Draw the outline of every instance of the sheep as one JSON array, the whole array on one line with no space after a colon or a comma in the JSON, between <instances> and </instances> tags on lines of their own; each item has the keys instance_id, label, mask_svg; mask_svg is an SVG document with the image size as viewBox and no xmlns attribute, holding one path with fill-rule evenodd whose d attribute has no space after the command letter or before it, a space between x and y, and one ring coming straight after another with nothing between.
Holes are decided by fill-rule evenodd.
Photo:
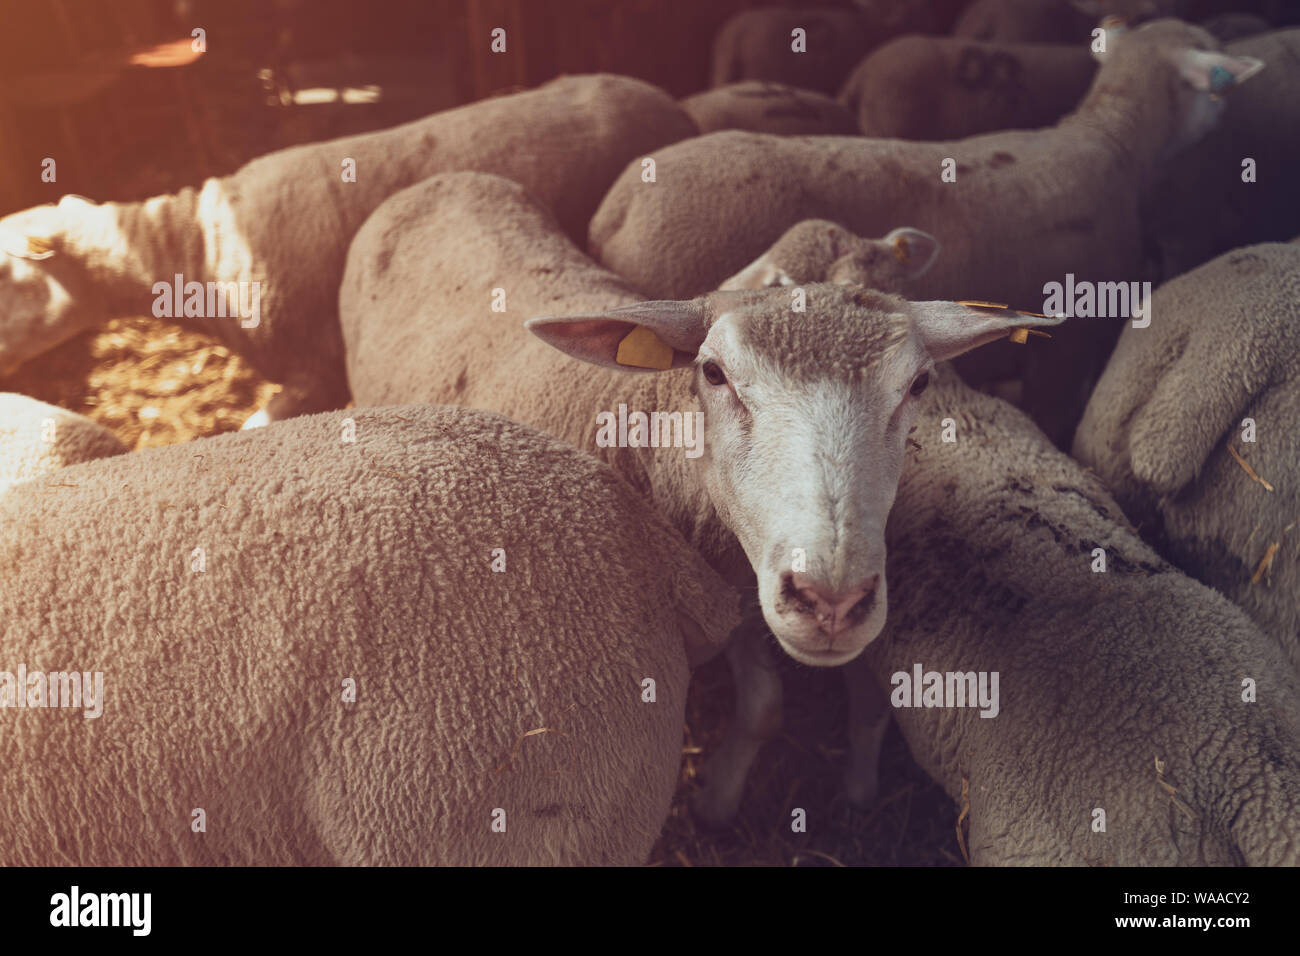
<instances>
[{"instance_id":1,"label":"sheep","mask_svg":"<svg viewBox=\"0 0 1300 956\"><path fill-rule=\"evenodd\" d=\"M1053 447L1020 411L965 386L950 369L940 367L924 402L888 526L889 577L907 584L892 594L889 619L880 637L844 669L851 685L849 795L868 803L875 793L879 747L891 710L916 761L968 810L970 862L979 865L1203 865L1300 863L1300 686L1277 645L1222 596L1176 571L1140 540L1098 480ZM952 706L924 707L916 668L971 696L942 701ZM779 725L779 684L773 697L737 702L768 735ZM944 419L956 422L955 442L943 441ZM1105 550L1106 573L1096 572L1098 547ZM970 673L975 684L945 678Z\"/></svg>"},{"instance_id":2,"label":"sheep","mask_svg":"<svg viewBox=\"0 0 1300 956\"><path fill-rule=\"evenodd\" d=\"M739 131L718 132L686 140L658 153L656 183L643 183L639 163L624 169L596 211L588 233L589 250L602 263L652 294L682 296L704 293L767 247L791 224L808 217L833 218L859 234L879 235L904 196L913 224L937 236L948 252L915 292L1042 303L1044 278L1060 279L1066 272L1131 273L1139 256L1134 209L1138 192L1162 154L1211 130L1223 104L1211 100L1211 72L1216 66L1242 81L1262 67L1258 60L1207 51L1215 43L1205 32L1177 21L1160 21L1131 32L1113 31L1101 71L1079 108L1053 129L997 133L954 142L918 143L831 136L787 137ZM951 236L969 225L969 237L955 256ZM692 216L704 196L709 197L709 216ZM1012 194L1019 215L1011 222L1005 209ZM940 179L950 157L955 182ZM1104 217L1095 197L1107 196ZM1126 143L1115 144L1122 128Z\"/></svg>"},{"instance_id":3,"label":"sheep","mask_svg":"<svg viewBox=\"0 0 1300 956\"><path fill-rule=\"evenodd\" d=\"M715 654L736 622L735 599L702 560L619 478L591 457L497 415L416 405L330 413L67 468L68 484L25 483L0 498L0 667L0 702L7 703L0 752L7 774L0 807L2 865L511 865L644 863L670 807L679 769L689 663ZM71 684L51 668L79 669L84 715L41 712L33 705L32 678L67 707ZM14 710L14 672L27 668L26 712Z\"/></svg>"},{"instance_id":4,"label":"sheep","mask_svg":"<svg viewBox=\"0 0 1300 956\"><path fill-rule=\"evenodd\" d=\"M728 85L693 95L680 101L683 109L703 133L727 129L740 129L784 135L852 134L858 131L853 116L844 106L825 94L761 80L753 80Z\"/></svg>"},{"instance_id":5,"label":"sheep","mask_svg":"<svg viewBox=\"0 0 1300 956\"><path fill-rule=\"evenodd\" d=\"M0 492L20 482L30 480L70 465L124 453L128 450L109 430L78 414L16 393L0 393Z\"/></svg>"},{"instance_id":6,"label":"sheep","mask_svg":"<svg viewBox=\"0 0 1300 956\"><path fill-rule=\"evenodd\" d=\"M1153 298L1151 327L1126 329L1086 409L1072 452L1110 485L1117 499L1174 563L1242 606L1261 628L1282 642L1300 673L1300 437L1295 425L1300 416L1300 244L1258 244L1233 251L1158 288Z\"/></svg>"},{"instance_id":7,"label":"sheep","mask_svg":"<svg viewBox=\"0 0 1300 956\"><path fill-rule=\"evenodd\" d=\"M1300 162L1300 27L1253 36L1227 45L1231 54L1256 57L1270 64L1256 81L1232 92L1221 131L1190 148L1149 191L1142 206L1142 227L1159 276L1170 279L1237 247L1260 242L1284 242L1300 231L1300 188L1293 171ZM1252 160L1248 173L1245 160Z\"/></svg>"},{"instance_id":8,"label":"sheep","mask_svg":"<svg viewBox=\"0 0 1300 956\"><path fill-rule=\"evenodd\" d=\"M1144 278L1137 208L1140 191L1168 154L1210 130L1224 104L1211 93L1253 76L1262 62L1212 51L1216 43L1204 30L1166 19L1129 32L1111 30L1098 78L1076 111L1051 130L1002 132L939 144L846 137L783 137L735 131L708 134L667 148L658 155L656 183L644 183L635 167L623 171L590 222L589 249L600 262L651 295L678 298L708 290L771 244L786 228L807 217L830 217L860 235L878 235L902 218L939 238L945 257L903 292L920 299L986 300L1044 312L1050 282L1123 283L1125 292ZM1024 370L1026 402L1054 441L1065 448L1119 329L1113 321L1088 320L1063 326L1058 341L1033 353L1033 362Z\"/></svg>"},{"instance_id":9,"label":"sheep","mask_svg":"<svg viewBox=\"0 0 1300 956\"><path fill-rule=\"evenodd\" d=\"M856 116L858 131L868 137L925 140L958 139L999 130L1031 129L1054 124L1078 105L1096 73L1096 64L1086 45L983 43L963 38L906 36L884 44L855 67L838 98Z\"/></svg>"},{"instance_id":10,"label":"sheep","mask_svg":"<svg viewBox=\"0 0 1300 956\"><path fill-rule=\"evenodd\" d=\"M756 595L763 617L791 656L813 666L835 666L853 657L878 631L887 603L879 538L892 498L912 409L932 363L1008 335L1012 328L1060 321L984 311L948 303L913 303L848 284L732 291L683 302L642 302L639 291L587 259L519 186L494 176L459 174L431 178L389 199L362 227L351 246L339 296L351 389L359 405L416 402L451 403L491 410L540 428L604 459L647 496L726 579ZM632 415L656 416L638 438ZM622 441L614 433L614 418L625 424ZM849 526L868 533L851 540Z\"/></svg>"},{"instance_id":11,"label":"sheep","mask_svg":"<svg viewBox=\"0 0 1300 956\"><path fill-rule=\"evenodd\" d=\"M181 294L167 292L177 274L186 282L241 284L206 288L207 302L195 294L199 325L246 358L265 377L286 386L266 412L269 419L343 406L347 398L335 299L349 240L370 212L392 193L440 171L473 168L499 173L520 181L551 207L570 234L581 237L596 201L626 162L696 133L690 118L663 91L631 78L598 75L560 78L536 90L479 102L387 130L282 150L255 159L228 177L208 179L201 187L136 203L91 203L74 196L0 220L0 275L0 374L110 317L148 313L181 317L192 305L169 307Z\"/></svg>"}]
</instances>

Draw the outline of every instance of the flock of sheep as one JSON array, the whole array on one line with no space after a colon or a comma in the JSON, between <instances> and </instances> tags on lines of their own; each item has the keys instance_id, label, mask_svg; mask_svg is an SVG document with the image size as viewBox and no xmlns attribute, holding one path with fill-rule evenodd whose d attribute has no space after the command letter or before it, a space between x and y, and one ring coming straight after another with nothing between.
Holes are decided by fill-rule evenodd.
<instances>
[{"instance_id":1,"label":"flock of sheep","mask_svg":"<svg viewBox=\"0 0 1300 956\"><path fill-rule=\"evenodd\" d=\"M715 44L717 88L679 101L631 77L576 75L379 132L272 152L226 177L139 203L95 203L73 196L0 219L0 371L114 317L146 313L172 279L260 289L257 316L177 309L284 388L243 432L133 454L91 421L18 395L0 397L0 763L11 769L0 802L1 864L637 864L647 860L677 787L689 669L725 650L736 681L736 716L691 805L701 825L735 819L749 769L782 721L777 655L844 672L850 696L846 795L859 806L876 799L880 745L892 716L919 765L962 804L973 864L1294 864L1300 861L1300 239L1300 207L1300 29L1260 31L1230 42L1168 16L1130 25L1102 13L1168 14L1168 3L975 0L952 37L902 36L854 62L798 41L807 20L855 13L755 9L728 22ZM55 712L102 671L101 715ZM1098 291L1091 313L1069 292L1047 308L1051 284ZM1226 16L1225 33L1267 29Z\"/></svg>"}]
</instances>

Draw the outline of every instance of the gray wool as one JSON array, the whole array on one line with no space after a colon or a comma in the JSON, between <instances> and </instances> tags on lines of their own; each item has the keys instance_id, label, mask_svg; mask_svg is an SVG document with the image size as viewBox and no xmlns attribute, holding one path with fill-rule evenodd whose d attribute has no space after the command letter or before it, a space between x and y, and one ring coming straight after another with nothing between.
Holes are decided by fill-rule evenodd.
<instances>
[{"instance_id":1,"label":"gray wool","mask_svg":"<svg viewBox=\"0 0 1300 956\"><path fill-rule=\"evenodd\" d=\"M1088 406L1076 436L1073 454L1102 477L1128 512L1178 566L1233 599L1288 650L1293 666L1300 670L1300 434L1295 427L1300 418L1300 244L1258 244L1234 250L1160 287L1154 295L1150 328L1126 328ZM1230 448L1275 490L1268 491L1233 458ZM1247 417L1255 423L1255 442L1243 441ZM1253 580L1266 558L1267 567Z\"/></svg>"},{"instance_id":2,"label":"gray wool","mask_svg":"<svg viewBox=\"0 0 1300 956\"><path fill-rule=\"evenodd\" d=\"M1062 865L1296 865L1300 860L1300 685L1277 644L1228 600L1167 564L1139 538L1098 479L1051 446L1023 414L997 399L974 392L943 367L933 379L889 524L890 611L885 631L864 653L862 667L889 694L895 672L998 672L1000 711L986 719L973 707L892 709L915 758L956 800L968 787L970 860L977 864ZM945 418L955 422L956 442L940 440ZM1106 550L1106 572L1094 572L1096 547ZM1243 701L1244 680L1255 682L1256 702ZM1095 829L1098 809L1105 812L1105 832Z\"/></svg>"}]
</instances>

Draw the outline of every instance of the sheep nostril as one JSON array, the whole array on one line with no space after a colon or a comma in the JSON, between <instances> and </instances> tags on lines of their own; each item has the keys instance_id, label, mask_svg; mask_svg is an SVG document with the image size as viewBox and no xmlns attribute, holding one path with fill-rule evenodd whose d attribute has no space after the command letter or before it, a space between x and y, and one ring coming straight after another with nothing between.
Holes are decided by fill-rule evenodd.
<instances>
[{"instance_id":1,"label":"sheep nostril","mask_svg":"<svg viewBox=\"0 0 1300 956\"><path fill-rule=\"evenodd\" d=\"M788 574L783 576L782 596L798 613L815 615L820 628L828 634L833 635L864 620L874 606L879 582L879 575L874 575L855 588L840 590L832 590L802 574Z\"/></svg>"},{"instance_id":2,"label":"sheep nostril","mask_svg":"<svg viewBox=\"0 0 1300 956\"><path fill-rule=\"evenodd\" d=\"M844 620L851 626L862 622L875 604L879 580L879 575L875 575L864 586L862 595L843 615Z\"/></svg>"}]
</instances>

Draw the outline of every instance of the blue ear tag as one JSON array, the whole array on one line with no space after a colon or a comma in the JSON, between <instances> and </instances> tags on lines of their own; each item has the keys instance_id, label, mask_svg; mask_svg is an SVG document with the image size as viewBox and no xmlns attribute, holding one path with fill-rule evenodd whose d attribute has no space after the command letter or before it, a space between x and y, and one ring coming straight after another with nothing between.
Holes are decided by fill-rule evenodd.
<instances>
[{"instance_id":1,"label":"blue ear tag","mask_svg":"<svg viewBox=\"0 0 1300 956\"><path fill-rule=\"evenodd\" d=\"M1209 72L1210 86L1210 91L1215 94L1219 94L1223 92L1233 85L1235 81L1234 75L1228 70L1220 66L1212 66Z\"/></svg>"}]
</instances>

